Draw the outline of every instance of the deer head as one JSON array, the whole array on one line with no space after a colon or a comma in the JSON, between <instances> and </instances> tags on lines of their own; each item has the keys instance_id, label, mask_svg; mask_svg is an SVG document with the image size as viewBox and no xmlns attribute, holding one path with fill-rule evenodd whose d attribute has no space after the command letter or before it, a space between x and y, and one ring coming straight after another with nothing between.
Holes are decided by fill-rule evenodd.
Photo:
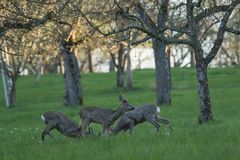
<instances>
[{"instance_id":1,"label":"deer head","mask_svg":"<svg viewBox=\"0 0 240 160\"><path fill-rule=\"evenodd\" d=\"M124 98L123 97L122 95L119 95L120 106L120 110L121 108L124 112L129 111L135 109L132 105L130 105L128 101Z\"/></svg>"}]
</instances>

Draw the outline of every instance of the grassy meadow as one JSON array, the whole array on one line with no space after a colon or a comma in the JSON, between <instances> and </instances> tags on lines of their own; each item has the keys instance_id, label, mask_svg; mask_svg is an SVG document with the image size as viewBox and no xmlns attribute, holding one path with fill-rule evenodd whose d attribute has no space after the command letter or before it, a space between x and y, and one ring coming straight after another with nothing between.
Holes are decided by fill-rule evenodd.
<instances>
[{"instance_id":1,"label":"grassy meadow","mask_svg":"<svg viewBox=\"0 0 240 160\"><path fill-rule=\"evenodd\" d=\"M240 68L209 69L209 82L214 118L214 122L203 125L198 125L199 101L197 93L197 89L196 74L194 69L183 69L177 68L172 70L172 106L162 106L161 111L161 116L168 118L172 123L175 130L171 133L163 125L160 130L160 133L156 133L151 125L146 123L137 126L134 130L133 134L125 133L110 137L92 136L76 139L65 137L56 131L52 131L53 139L47 136L43 144L39 143L41 131L44 127L40 117L42 113L50 110L62 112L78 123L79 121L78 113L79 107L68 108L63 106L64 88L64 81L62 75L45 75L41 77L40 83L36 84L34 76L24 76L19 78L17 82L17 102L15 107L10 109L6 108L3 93L2 82L0 79L0 160L72 160L76 159L117 160L197 160L238 160L240 157ZM84 106L95 105L106 107L117 108L119 104L118 96L121 92L132 105L137 106L143 104L155 104L155 81L154 70L138 70L133 72L133 90L129 91L115 87L115 83L116 73L112 73L82 74L82 80L84 95ZM93 125L94 132L101 132L101 126L97 125Z\"/></svg>"}]
</instances>

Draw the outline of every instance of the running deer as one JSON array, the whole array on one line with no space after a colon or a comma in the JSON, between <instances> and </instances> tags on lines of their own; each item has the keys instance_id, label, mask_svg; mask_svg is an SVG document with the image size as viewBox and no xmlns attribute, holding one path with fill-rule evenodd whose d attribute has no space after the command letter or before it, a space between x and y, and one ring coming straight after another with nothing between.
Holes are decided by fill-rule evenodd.
<instances>
[{"instance_id":1,"label":"running deer","mask_svg":"<svg viewBox=\"0 0 240 160\"><path fill-rule=\"evenodd\" d=\"M70 137L80 137L81 135L81 129L77 123L71 120L67 117L61 113L60 112L51 111L44 113L41 117L43 122L47 125L44 129L41 135L42 141L44 141L44 139L47 134L52 137L50 133L51 130L56 129L64 135Z\"/></svg>"},{"instance_id":2,"label":"running deer","mask_svg":"<svg viewBox=\"0 0 240 160\"><path fill-rule=\"evenodd\" d=\"M82 108L79 114L82 124L82 126L81 126L83 134L86 134L88 130L89 131L90 128L89 127L91 123L97 123L102 125L103 127L102 133L103 135L105 134L109 135L111 129L110 128L110 127L120 116L126 112L134 109L134 107L128 103L129 102L120 95L119 98L120 103L120 107L116 110L104 108L93 106Z\"/></svg>"},{"instance_id":3,"label":"running deer","mask_svg":"<svg viewBox=\"0 0 240 160\"><path fill-rule=\"evenodd\" d=\"M159 133L160 123L166 124L172 131L172 128L169 121L166 119L157 116L160 112L160 107L157 107L153 105L146 105L135 108L134 110L124 113L119 119L119 120L116 125L112 130L113 133L115 134L121 131L124 131L129 130L130 134L135 126L146 121L153 125L156 129L157 133L158 131Z\"/></svg>"}]
</instances>

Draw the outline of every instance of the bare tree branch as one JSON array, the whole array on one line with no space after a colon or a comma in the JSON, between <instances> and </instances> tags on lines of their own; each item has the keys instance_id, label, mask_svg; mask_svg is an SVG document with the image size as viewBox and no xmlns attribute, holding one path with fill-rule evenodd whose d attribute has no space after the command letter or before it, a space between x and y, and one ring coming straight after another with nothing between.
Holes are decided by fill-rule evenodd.
<instances>
[{"instance_id":1,"label":"bare tree branch","mask_svg":"<svg viewBox=\"0 0 240 160\"><path fill-rule=\"evenodd\" d=\"M236 35L240 35L240 30L237 30L233 28L229 27L226 26L225 28L225 32L226 31L230 33L232 33Z\"/></svg>"},{"instance_id":2,"label":"bare tree branch","mask_svg":"<svg viewBox=\"0 0 240 160\"><path fill-rule=\"evenodd\" d=\"M222 40L223 42L223 37L226 30L226 28L225 30L229 17L230 17L232 12L234 9L240 2L239 0L236 0L232 2L229 6L228 10L226 11L219 28L218 31L217 37L211 50L209 54L208 54L204 60L204 61L206 65L209 64L216 55L218 51L221 46Z\"/></svg>"}]
</instances>

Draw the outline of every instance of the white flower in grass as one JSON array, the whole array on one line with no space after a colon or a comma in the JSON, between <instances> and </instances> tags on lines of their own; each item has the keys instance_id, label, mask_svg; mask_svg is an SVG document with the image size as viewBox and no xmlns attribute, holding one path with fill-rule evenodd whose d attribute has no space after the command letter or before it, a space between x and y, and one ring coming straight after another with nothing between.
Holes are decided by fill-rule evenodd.
<instances>
[{"instance_id":1,"label":"white flower in grass","mask_svg":"<svg viewBox=\"0 0 240 160\"><path fill-rule=\"evenodd\" d=\"M0 131L3 131L3 128L0 128Z\"/></svg>"},{"instance_id":2,"label":"white flower in grass","mask_svg":"<svg viewBox=\"0 0 240 160\"><path fill-rule=\"evenodd\" d=\"M9 133L14 134L14 131L10 131Z\"/></svg>"},{"instance_id":3,"label":"white flower in grass","mask_svg":"<svg viewBox=\"0 0 240 160\"><path fill-rule=\"evenodd\" d=\"M14 128L14 130L18 130L18 128Z\"/></svg>"}]
</instances>

